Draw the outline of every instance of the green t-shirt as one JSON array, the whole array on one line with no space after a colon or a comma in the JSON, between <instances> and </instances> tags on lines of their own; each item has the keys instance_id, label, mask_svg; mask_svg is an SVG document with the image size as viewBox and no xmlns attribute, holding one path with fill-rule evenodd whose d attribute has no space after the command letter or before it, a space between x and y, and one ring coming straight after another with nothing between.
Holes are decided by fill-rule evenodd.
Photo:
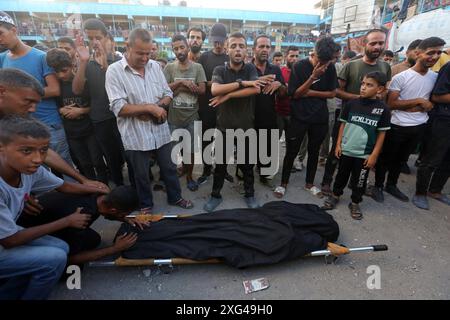
<instances>
[{"instance_id":1,"label":"green t-shirt","mask_svg":"<svg viewBox=\"0 0 450 320\"><path fill-rule=\"evenodd\" d=\"M359 98L360 99L351 100L343 107L340 121L345 123L345 127L342 140L342 153L347 156L366 159L373 152L379 131L390 130L390 111L386 104L380 100Z\"/></svg>"},{"instance_id":2,"label":"green t-shirt","mask_svg":"<svg viewBox=\"0 0 450 320\"><path fill-rule=\"evenodd\" d=\"M383 61L378 60L375 65L371 65L364 62L362 58L357 60L351 61L345 64L340 72L339 71L338 78L345 81L346 81L346 86L345 91L349 93L359 95L360 93L360 88L363 77L367 74L371 72L379 71L383 73L387 76L387 81L391 81L391 68L389 64Z\"/></svg>"},{"instance_id":3,"label":"green t-shirt","mask_svg":"<svg viewBox=\"0 0 450 320\"><path fill-rule=\"evenodd\" d=\"M178 126L184 126L194 121L199 119L198 110L199 106L198 101L198 95L187 92L180 92L173 96L168 115L168 122L173 125ZM176 62L168 64L164 70L164 74L168 83L172 83L181 80L189 80L197 84L207 82L203 66L197 63L191 63L188 69L182 71L177 60Z\"/></svg>"}]
</instances>

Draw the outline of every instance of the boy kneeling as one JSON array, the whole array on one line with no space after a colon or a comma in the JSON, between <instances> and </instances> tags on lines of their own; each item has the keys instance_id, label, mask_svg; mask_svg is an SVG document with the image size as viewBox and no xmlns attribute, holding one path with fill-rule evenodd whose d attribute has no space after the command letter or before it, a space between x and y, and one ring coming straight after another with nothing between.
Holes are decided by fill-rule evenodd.
<instances>
[{"instance_id":1,"label":"boy kneeling","mask_svg":"<svg viewBox=\"0 0 450 320\"><path fill-rule=\"evenodd\" d=\"M31 192L42 193L56 189L60 192L74 194L95 194L103 191L98 188L79 184L67 183L53 175L42 166L49 148L50 134L45 125L34 119L17 117L8 117L0 120L0 280L8 279L0 289L0 299L46 299L65 269L69 247L64 241L48 235L69 227L83 229L89 225L91 215L80 213L81 209L65 217L49 223L25 229L17 225L16 221L21 213L25 203Z\"/></svg>"},{"instance_id":2,"label":"boy kneeling","mask_svg":"<svg viewBox=\"0 0 450 320\"><path fill-rule=\"evenodd\" d=\"M351 197L352 201L349 205L350 212L353 219L361 220L363 216L359 206L366 187L369 172L375 165L382 148L385 137L386 131L390 129L390 113L389 108L376 96L383 92L387 81L385 75L380 72L371 72L366 75L362 81L359 99L349 101L345 106L342 112L340 121L342 122L339 132L335 153L337 158L340 159L339 167L333 189L333 194L326 199L322 208L326 210L331 210L335 208L351 175L352 196Z\"/></svg>"}]
</instances>

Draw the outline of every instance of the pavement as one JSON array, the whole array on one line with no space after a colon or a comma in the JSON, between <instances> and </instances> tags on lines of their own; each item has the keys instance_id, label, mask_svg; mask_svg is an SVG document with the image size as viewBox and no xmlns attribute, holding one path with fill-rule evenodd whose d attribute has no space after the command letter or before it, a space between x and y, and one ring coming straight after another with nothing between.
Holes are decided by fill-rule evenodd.
<instances>
[{"instance_id":1,"label":"pavement","mask_svg":"<svg viewBox=\"0 0 450 320\"><path fill-rule=\"evenodd\" d=\"M59 283L50 299L72 300L115 299L124 300L207 300L249 300L351 299L450 299L450 220L450 207L430 199L431 211L418 210L412 203L403 203L386 194L384 204L380 204L367 197L361 205L364 215L363 221L355 221L350 216L347 205L350 200L350 190L347 189L338 208L330 212L339 224L341 233L337 243L352 247L380 244L388 244L389 250L385 252L357 253L341 257L333 263L327 265L323 257L308 258L272 265L239 270L223 265L195 265L167 267L132 267L128 268L108 267L84 267L81 276L81 289L69 290L64 282ZM309 203L322 205L323 201L303 190L305 171L293 174L284 200L297 203ZM212 177L196 192L190 192L185 187L185 179L181 178L184 196L194 202L195 208L187 213L194 214L203 213L202 209L211 191ZM218 209L230 209L246 206L239 192L241 187L236 180L234 184L226 181L223 191L224 201ZM119 224L99 218L93 226L101 235L105 246L111 243ZM415 187L415 177L416 169L413 165L416 158L412 156L409 164L412 170L412 175L400 175L399 188L412 198ZM187 212L167 205L165 192L154 192L156 211L168 214L179 214ZM245 295L243 281L266 278L271 286L265 290ZM255 187L257 198L261 204L277 200L268 187L262 186L256 177ZM380 288L369 289L367 282L372 283L373 265L379 272ZM316 177L317 186L323 175L323 167L319 167ZM275 185L280 182L279 173L274 180ZM234 166L229 166L229 173L234 174ZM196 168L196 176L200 173L201 167ZM369 179L374 180L372 172ZM447 185L445 193L450 191Z\"/></svg>"}]
</instances>

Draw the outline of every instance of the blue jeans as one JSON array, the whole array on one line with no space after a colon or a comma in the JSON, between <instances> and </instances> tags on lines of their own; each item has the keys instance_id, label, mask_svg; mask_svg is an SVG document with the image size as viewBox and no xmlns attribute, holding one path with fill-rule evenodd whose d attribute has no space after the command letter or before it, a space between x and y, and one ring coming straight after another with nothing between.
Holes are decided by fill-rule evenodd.
<instances>
[{"instance_id":1,"label":"blue jeans","mask_svg":"<svg viewBox=\"0 0 450 320\"><path fill-rule=\"evenodd\" d=\"M50 142L50 148L61 156L61 158L65 160L69 165L73 166L73 162L70 155L69 146L66 137L64 129L62 124L55 124L51 125L47 125L51 135ZM64 176L64 181L75 182L71 177Z\"/></svg>"},{"instance_id":2,"label":"blue jeans","mask_svg":"<svg viewBox=\"0 0 450 320\"><path fill-rule=\"evenodd\" d=\"M66 266L67 256L69 249L68 245L63 241L54 237L47 235L23 245L9 249L0 248L0 279L8 279L0 285L0 300L42 300L47 298L53 288L60 278Z\"/></svg>"},{"instance_id":3,"label":"blue jeans","mask_svg":"<svg viewBox=\"0 0 450 320\"><path fill-rule=\"evenodd\" d=\"M151 182L149 176L150 157L152 152L156 152L156 159L160 170L160 174L165 183L166 187L169 204L174 204L181 200L181 189L176 169L176 165L172 162L171 155L172 147L172 143L169 143L153 151L126 151L126 154L128 162L132 167L134 175L134 186L138 194L141 209L146 208L153 208L153 198L151 188Z\"/></svg>"}]
</instances>

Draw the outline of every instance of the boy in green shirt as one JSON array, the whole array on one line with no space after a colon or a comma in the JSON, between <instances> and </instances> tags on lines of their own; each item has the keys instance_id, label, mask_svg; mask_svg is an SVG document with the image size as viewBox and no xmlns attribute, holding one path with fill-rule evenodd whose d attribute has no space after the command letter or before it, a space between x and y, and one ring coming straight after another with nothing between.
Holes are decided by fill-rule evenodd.
<instances>
[{"instance_id":1,"label":"boy in green shirt","mask_svg":"<svg viewBox=\"0 0 450 320\"><path fill-rule=\"evenodd\" d=\"M382 148L386 132L390 127L390 113L389 108L376 97L384 91L387 79L383 73L377 71L366 74L362 81L360 92L360 98L348 102L343 109L340 120L342 122L340 128L335 153L336 157L340 160L339 167L334 186L332 195L327 198L322 209L331 210L335 208L351 175L351 184L353 188L351 197L352 201L349 205L350 212L353 219L361 220L363 216L359 207L367 182L369 172L375 165Z\"/></svg>"}]
</instances>

